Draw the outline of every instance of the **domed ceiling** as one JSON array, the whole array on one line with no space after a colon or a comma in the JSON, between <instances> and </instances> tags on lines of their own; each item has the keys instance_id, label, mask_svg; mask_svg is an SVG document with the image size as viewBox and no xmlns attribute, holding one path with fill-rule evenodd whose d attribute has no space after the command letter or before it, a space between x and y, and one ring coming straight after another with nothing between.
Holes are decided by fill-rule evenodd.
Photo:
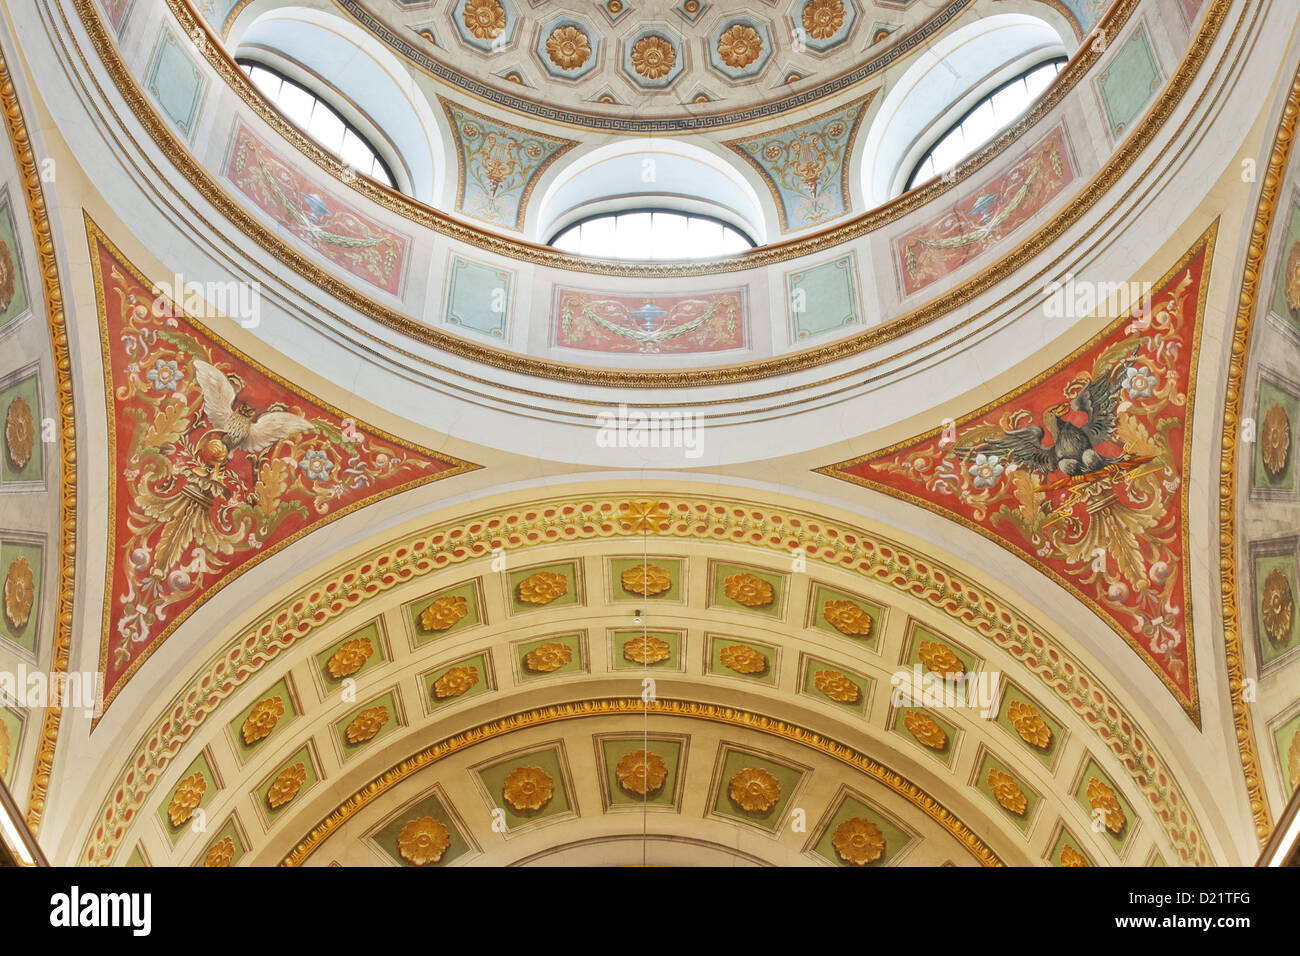
<instances>
[{"instance_id":1,"label":"domed ceiling","mask_svg":"<svg viewBox=\"0 0 1300 956\"><path fill-rule=\"evenodd\" d=\"M1293 146L1300 106L1300 57L1287 10L1218 0L776 0L751 3L326 0L31 0L0 21L0 88L12 150L0 163L0 670L83 675L99 696L87 707L0 703L0 774L55 863L92 865L485 865L650 863L805 866L1249 864L1300 781L1300 557L1294 448L1300 414L1300 167ZM651 196L697 214L710 200L761 240L748 254L696 261L629 261L566 254L539 242L578 216ZM949 171L905 192L901 182L939 132L1006 80L1068 55L1069 61L1030 109ZM392 163L397 190L360 174L265 97L235 57L301 82Z\"/></svg>"}]
</instances>

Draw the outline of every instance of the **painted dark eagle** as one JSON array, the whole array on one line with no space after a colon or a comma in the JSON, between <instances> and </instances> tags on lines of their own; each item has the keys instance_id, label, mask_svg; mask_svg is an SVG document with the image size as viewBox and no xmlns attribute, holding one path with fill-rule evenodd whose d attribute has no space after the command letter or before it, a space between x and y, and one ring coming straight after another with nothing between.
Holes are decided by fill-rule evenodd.
<instances>
[{"instance_id":1,"label":"painted dark eagle","mask_svg":"<svg viewBox=\"0 0 1300 956\"><path fill-rule=\"evenodd\" d=\"M992 455L1043 476L1059 471L1070 477L1098 472L1125 459L1127 454L1111 457L1098 451L1096 445L1115 442L1115 430L1118 424L1117 407L1122 388L1121 381L1129 363L1120 361L1108 373L1094 379L1067 403L1063 402L1046 410L1043 415L1043 425L1034 424L954 450L964 457L977 454ZM1063 417L1072 411L1084 413L1088 418L1081 427ZM1043 437L1050 433L1053 440L1052 445L1044 445Z\"/></svg>"}]
</instances>

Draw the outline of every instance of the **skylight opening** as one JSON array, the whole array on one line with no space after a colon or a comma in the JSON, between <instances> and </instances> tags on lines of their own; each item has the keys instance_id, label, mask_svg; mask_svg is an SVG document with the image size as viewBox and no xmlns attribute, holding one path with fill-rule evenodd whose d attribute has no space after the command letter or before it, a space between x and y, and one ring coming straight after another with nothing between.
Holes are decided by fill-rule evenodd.
<instances>
[{"instance_id":1,"label":"skylight opening","mask_svg":"<svg viewBox=\"0 0 1300 956\"><path fill-rule=\"evenodd\" d=\"M663 210L637 210L593 216L568 227L551 239L550 245L564 252L590 257L641 260L698 259L720 258L745 252L756 245L750 238L731 225L710 217Z\"/></svg>"}]
</instances>

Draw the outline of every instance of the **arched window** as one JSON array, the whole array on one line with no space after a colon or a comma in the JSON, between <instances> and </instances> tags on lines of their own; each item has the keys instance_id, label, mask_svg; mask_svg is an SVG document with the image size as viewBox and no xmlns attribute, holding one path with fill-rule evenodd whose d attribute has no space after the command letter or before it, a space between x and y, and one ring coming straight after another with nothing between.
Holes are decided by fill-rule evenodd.
<instances>
[{"instance_id":1,"label":"arched window","mask_svg":"<svg viewBox=\"0 0 1300 956\"><path fill-rule=\"evenodd\" d=\"M905 191L953 168L1018 119L1056 76L1067 61L1063 56L1036 65L1003 84L968 110L958 121L939 137L914 167L906 183Z\"/></svg>"},{"instance_id":2,"label":"arched window","mask_svg":"<svg viewBox=\"0 0 1300 956\"><path fill-rule=\"evenodd\" d=\"M568 226L553 238L549 244L565 252L592 257L647 260L713 258L737 254L752 248L756 244L738 229L716 218L660 209L637 209L593 216Z\"/></svg>"},{"instance_id":3,"label":"arched window","mask_svg":"<svg viewBox=\"0 0 1300 956\"><path fill-rule=\"evenodd\" d=\"M277 72L252 61L240 59L238 63L266 98L322 147L361 174L366 175L391 188L396 188L396 181L389 166L367 139L332 107L308 89Z\"/></svg>"}]
</instances>

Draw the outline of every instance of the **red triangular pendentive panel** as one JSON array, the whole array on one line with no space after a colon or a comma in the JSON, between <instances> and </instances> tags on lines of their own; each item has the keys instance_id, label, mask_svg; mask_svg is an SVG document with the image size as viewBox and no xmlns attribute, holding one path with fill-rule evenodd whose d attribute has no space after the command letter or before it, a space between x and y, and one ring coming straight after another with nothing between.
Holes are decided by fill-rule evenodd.
<instances>
[{"instance_id":1,"label":"red triangular pendentive panel","mask_svg":"<svg viewBox=\"0 0 1300 956\"><path fill-rule=\"evenodd\" d=\"M905 442L816 470L915 504L981 533L1065 587L1111 627L1151 669L1196 724L1200 724L1188 574L1188 476L1196 368L1216 222L1155 287L1148 301L1139 300L1140 287L1125 289L1133 306L1068 358L979 410ZM1075 313L1083 294L1072 282L1054 293L1056 305Z\"/></svg>"},{"instance_id":2,"label":"red triangular pendentive panel","mask_svg":"<svg viewBox=\"0 0 1300 956\"><path fill-rule=\"evenodd\" d=\"M100 661L106 709L153 652L213 594L284 547L341 516L397 493L481 467L411 444L356 419L311 396L220 339L195 319L134 268L92 222L87 221L106 378L109 446L109 549Z\"/></svg>"}]
</instances>

